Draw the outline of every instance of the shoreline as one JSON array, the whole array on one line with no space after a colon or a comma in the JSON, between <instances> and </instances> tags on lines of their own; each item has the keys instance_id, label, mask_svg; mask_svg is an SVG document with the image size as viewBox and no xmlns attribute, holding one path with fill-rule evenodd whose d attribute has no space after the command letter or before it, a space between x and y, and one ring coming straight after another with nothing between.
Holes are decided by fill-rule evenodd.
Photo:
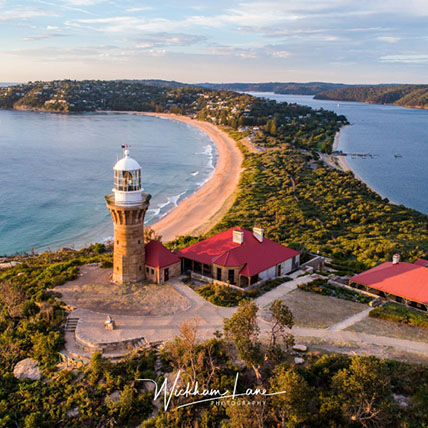
<instances>
[{"instance_id":1,"label":"shoreline","mask_svg":"<svg viewBox=\"0 0 428 428\"><path fill-rule=\"evenodd\" d=\"M347 161L345 156L334 155L330 154L322 158L325 163L331 167L337 169L341 171L346 172L351 171L354 177L358 180L366 185L370 190L378 195L382 198L387 199L391 204L398 205L398 204L376 190L372 187L355 172ZM350 125L345 125L335 134L334 142L332 147L333 151L339 150L340 138L340 134L343 129L347 126L352 126Z\"/></svg>"},{"instance_id":2,"label":"shoreline","mask_svg":"<svg viewBox=\"0 0 428 428\"><path fill-rule=\"evenodd\" d=\"M164 243L182 235L203 234L215 225L233 204L241 174L242 168L243 155L239 149L235 141L215 125L185 116L168 113L134 112L127 112L147 115L175 120L194 126L209 136L217 149L216 164L212 175L208 181L187 198L183 200L165 216L149 226L158 234L162 236Z\"/></svg>"}]
</instances>

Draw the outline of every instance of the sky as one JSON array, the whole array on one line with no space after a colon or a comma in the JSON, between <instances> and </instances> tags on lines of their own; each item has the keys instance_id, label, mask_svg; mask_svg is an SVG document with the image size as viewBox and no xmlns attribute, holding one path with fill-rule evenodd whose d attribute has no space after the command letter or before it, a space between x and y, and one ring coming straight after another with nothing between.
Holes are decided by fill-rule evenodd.
<instances>
[{"instance_id":1,"label":"sky","mask_svg":"<svg viewBox=\"0 0 428 428\"><path fill-rule=\"evenodd\" d=\"M428 0L275 0L271 1L197 0L176 1L172 0L116 0L0 0L0 82L24 82L32 80L73 79L141 79L148 78L174 80L190 83L205 82L245 82L292 81L301 82L316 81L354 83L428 83Z\"/></svg>"}]
</instances>

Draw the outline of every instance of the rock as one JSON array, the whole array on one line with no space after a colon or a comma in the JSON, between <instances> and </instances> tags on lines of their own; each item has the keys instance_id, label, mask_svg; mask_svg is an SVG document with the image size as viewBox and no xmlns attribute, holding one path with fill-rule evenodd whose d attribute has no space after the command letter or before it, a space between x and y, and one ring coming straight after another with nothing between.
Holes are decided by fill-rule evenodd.
<instances>
[{"instance_id":1,"label":"rock","mask_svg":"<svg viewBox=\"0 0 428 428\"><path fill-rule=\"evenodd\" d=\"M23 379L29 379L33 381L40 380L41 378L41 374L39 369L37 360L32 359L28 358L23 360L22 360L16 364L13 371L15 378L22 380Z\"/></svg>"},{"instance_id":2,"label":"rock","mask_svg":"<svg viewBox=\"0 0 428 428\"><path fill-rule=\"evenodd\" d=\"M407 409L410 405L410 401L409 397L402 395L393 393L392 396L395 402L398 406L399 407L403 409Z\"/></svg>"},{"instance_id":3,"label":"rock","mask_svg":"<svg viewBox=\"0 0 428 428\"><path fill-rule=\"evenodd\" d=\"M297 357L295 358L294 359L294 363L297 365L303 364L306 361L303 358Z\"/></svg>"},{"instance_id":4,"label":"rock","mask_svg":"<svg viewBox=\"0 0 428 428\"><path fill-rule=\"evenodd\" d=\"M297 344L293 346L293 350L302 352L306 352L307 350L307 346L305 345L299 344Z\"/></svg>"},{"instance_id":5,"label":"rock","mask_svg":"<svg viewBox=\"0 0 428 428\"><path fill-rule=\"evenodd\" d=\"M75 407L75 408L70 409L66 412L66 416L69 418L73 418L78 416L79 414L79 407Z\"/></svg>"},{"instance_id":6,"label":"rock","mask_svg":"<svg viewBox=\"0 0 428 428\"><path fill-rule=\"evenodd\" d=\"M118 402L120 399L120 391L114 391L114 392L110 394L106 397L106 401Z\"/></svg>"}]
</instances>

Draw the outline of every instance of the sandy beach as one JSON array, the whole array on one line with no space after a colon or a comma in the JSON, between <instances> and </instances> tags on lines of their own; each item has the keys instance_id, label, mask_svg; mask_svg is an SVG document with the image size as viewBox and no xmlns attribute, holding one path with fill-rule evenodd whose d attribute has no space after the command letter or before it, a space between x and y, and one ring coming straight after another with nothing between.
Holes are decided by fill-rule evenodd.
<instances>
[{"instance_id":1,"label":"sandy beach","mask_svg":"<svg viewBox=\"0 0 428 428\"><path fill-rule=\"evenodd\" d=\"M188 234L194 235L205 233L217 222L233 204L242 169L241 165L243 156L235 141L213 124L196 120L185 116L159 113L143 113L179 121L195 126L207 134L215 144L218 152L217 164L212 177L204 185L188 198L183 201L173 210L157 222L151 225L155 232L161 235L163 241L173 240L178 236Z\"/></svg>"},{"instance_id":2,"label":"sandy beach","mask_svg":"<svg viewBox=\"0 0 428 428\"><path fill-rule=\"evenodd\" d=\"M346 159L346 156L328 155L322 158L326 163L332 167L340 170L345 172L350 171L353 173L354 177L365 184L371 190L376 193L383 198L387 197L381 194L366 183L350 166ZM332 150L337 151L339 146L340 132L342 131L338 131L335 136L333 145ZM389 202L393 204L397 204L390 200ZM345 125L348 126L350 125Z\"/></svg>"}]
</instances>

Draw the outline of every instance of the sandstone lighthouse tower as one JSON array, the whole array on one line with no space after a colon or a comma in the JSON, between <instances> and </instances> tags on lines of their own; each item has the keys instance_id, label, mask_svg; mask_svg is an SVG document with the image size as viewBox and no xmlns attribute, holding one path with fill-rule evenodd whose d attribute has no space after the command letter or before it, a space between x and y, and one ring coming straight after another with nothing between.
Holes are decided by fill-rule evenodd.
<instances>
[{"instance_id":1,"label":"sandstone lighthouse tower","mask_svg":"<svg viewBox=\"0 0 428 428\"><path fill-rule=\"evenodd\" d=\"M148 208L151 195L144 193L141 184L141 165L129 156L129 150L124 148L124 157L114 165L114 186L113 193L106 195L107 206L111 214L114 225L113 281L118 283L135 282L142 281L145 277L144 217Z\"/></svg>"}]
</instances>

